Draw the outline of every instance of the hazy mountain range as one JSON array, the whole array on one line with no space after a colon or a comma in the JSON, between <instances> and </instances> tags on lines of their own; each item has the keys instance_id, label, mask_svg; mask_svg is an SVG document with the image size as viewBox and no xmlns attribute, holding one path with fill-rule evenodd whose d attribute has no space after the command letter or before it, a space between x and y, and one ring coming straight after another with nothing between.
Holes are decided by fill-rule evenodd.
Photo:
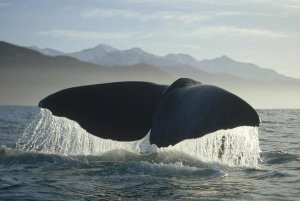
<instances>
[{"instance_id":1,"label":"hazy mountain range","mask_svg":"<svg viewBox=\"0 0 300 201\"><path fill-rule=\"evenodd\" d=\"M145 65L139 65L116 67L107 68L78 60L68 56L61 56L53 57L44 55L36 51L4 42L0 42L0 104L13 105L36 105L44 97L58 90L69 87L90 84L116 81L127 80L139 80L143 77L144 80L158 82L162 80L169 80L167 82L174 79L163 71L151 66Z\"/></svg>"},{"instance_id":2,"label":"hazy mountain range","mask_svg":"<svg viewBox=\"0 0 300 201\"><path fill-rule=\"evenodd\" d=\"M53 56L64 55L76 58L83 61L103 66L124 66L140 64L142 63L158 67L163 70L170 73L174 68L189 69L196 68L194 69L214 74L227 74L237 76L244 79L253 80L286 80L291 79L273 70L259 67L255 64L240 62L234 60L226 56L223 56L208 60L207 59L199 61L189 55L180 53L181 54L169 54L165 56L159 56L146 52L139 48L134 48L126 50L120 50L104 44L101 44L93 48L85 49L77 52L69 53L64 53L60 51L48 48L42 49L35 46L31 47L30 48L49 56Z\"/></svg>"},{"instance_id":3,"label":"hazy mountain range","mask_svg":"<svg viewBox=\"0 0 300 201\"><path fill-rule=\"evenodd\" d=\"M37 47L26 48L4 42L0 42L0 104L17 105L37 105L40 99L58 90L69 87L89 84L128 80L142 80L170 84L176 79L180 77L189 77L201 81L202 83L218 85L240 96L257 108L300 108L300 83L298 79L290 78L279 74L273 70L261 68L253 64L238 62L231 59L225 56L209 60L198 61L190 56L183 54L169 54L162 57L148 53L138 48L126 50L119 50L106 45L100 45L94 48L72 53L65 53L51 49L41 49Z\"/></svg>"}]
</instances>

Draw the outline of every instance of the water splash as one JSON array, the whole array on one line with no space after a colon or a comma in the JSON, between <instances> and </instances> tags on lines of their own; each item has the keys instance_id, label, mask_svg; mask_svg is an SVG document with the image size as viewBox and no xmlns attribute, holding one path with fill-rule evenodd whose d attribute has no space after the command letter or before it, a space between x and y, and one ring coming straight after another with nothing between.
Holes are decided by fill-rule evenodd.
<instances>
[{"instance_id":1,"label":"water splash","mask_svg":"<svg viewBox=\"0 0 300 201\"><path fill-rule=\"evenodd\" d=\"M53 116L49 110L41 109L39 113L33 122L28 126L24 132L22 137L18 141L16 147L25 151L31 151L50 154L75 155L98 155L105 152L112 150L119 149L124 149L130 151L135 152L139 151L137 145L144 142L142 140L129 142L120 142L107 139L99 138L90 134L80 127L78 123L70 120L66 118Z\"/></svg>"},{"instance_id":2,"label":"water splash","mask_svg":"<svg viewBox=\"0 0 300 201\"><path fill-rule=\"evenodd\" d=\"M215 132L196 139L191 139L185 140L179 143L174 146L170 146L162 150L160 149L157 151L179 151L195 157L203 161L210 162L220 162L232 166L257 167L260 159L260 152L258 134L258 127L241 126L233 129L223 130L219 130Z\"/></svg>"},{"instance_id":3,"label":"water splash","mask_svg":"<svg viewBox=\"0 0 300 201\"><path fill-rule=\"evenodd\" d=\"M22 137L18 141L16 147L21 150L51 154L72 155L100 155L106 152L114 150L125 150L139 154L146 154L166 152L182 152L189 155L206 162L220 162L232 166L236 166L257 167L259 158L259 152L258 129L253 127L238 127L234 129L222 130L212 133L201 138L185 140L179 143L174 146L170 146L166 148L159 148L155 145L150 145L149 138L149 134L140 140L128 142L121 142L97 137L90 134L80 127L78 123L65 118L53 116L49 110L41 109L39 113L35 119L24 132Z\"/></svg>"}]
</instances>

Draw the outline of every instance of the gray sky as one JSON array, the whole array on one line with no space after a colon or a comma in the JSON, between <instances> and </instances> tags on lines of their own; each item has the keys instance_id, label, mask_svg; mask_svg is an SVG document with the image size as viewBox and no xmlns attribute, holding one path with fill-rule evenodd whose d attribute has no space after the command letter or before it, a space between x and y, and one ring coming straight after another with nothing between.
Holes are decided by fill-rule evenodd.
<instances>
[{"instance_id":1,"label":"gray sky","mask_svg":"<svg viewBox=\"0 0 300 201\"><path fill-rule=\"evenodd\" d=\"M68 52L75 51L95 46L101 43L107 44L120 49L126 49L134 47L140 47L149 52L160 55L180 52L189 54L200 60L226 55L240 61L255 63L262 67L274 69L279 72L290 76L300 78L300 0L91 0L87 1L81 0L54 0L50 1L42 0L12 1L0 0L0 39L9 42L25 46L36 45L40 47L48 47Z\"/></svg>"}]
</instances>

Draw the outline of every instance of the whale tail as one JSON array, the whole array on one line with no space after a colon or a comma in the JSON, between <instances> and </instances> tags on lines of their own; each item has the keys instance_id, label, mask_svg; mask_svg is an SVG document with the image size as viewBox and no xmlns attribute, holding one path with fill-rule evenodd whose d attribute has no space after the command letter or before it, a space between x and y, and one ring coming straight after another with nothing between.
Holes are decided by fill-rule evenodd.
<instances>
[{"instance_id":1,"label":"whale tail","mask_svg":"<svg viewBox=\"0 0 300 201\"><path fill-rule=\"evenodd\" d=\"M83 128L93 135L103 138L121 141L130 141L142 139L151 128L150 138L150 143L155 144L159 147L164 147L175 144L185 139L197 138L220 129L226 129L241 126L259 126L259 118L255 110L247 103L237 96L223 89L214 86L204 85L199 82L186 78L180 78L174 82L171 86L162 85L146 82L121 82L109 83L68 88L52 94L40 101L39 107L48 109L56 116L65 117L75 121Z\"/></svg>"}]
</instances>

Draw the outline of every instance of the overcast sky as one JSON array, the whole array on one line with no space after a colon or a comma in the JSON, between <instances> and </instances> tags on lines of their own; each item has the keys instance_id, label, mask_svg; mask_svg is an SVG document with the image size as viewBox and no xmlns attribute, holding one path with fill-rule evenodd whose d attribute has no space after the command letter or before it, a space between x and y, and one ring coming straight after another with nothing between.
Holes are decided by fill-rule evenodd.
<instances>
[{"instance_id":1,"label":"overcast sky","mask_svg":"<svg viewBox=\"0 0 300 201\"><path fill-rule=\"evenodd\" d=\"M87 1L81 0L53 0L49 1L43 0L12 1L0 0L0 40L26 46L36 45L43 48L48 47L68 52L74 51L95 46L101 43L107 44L120 49L126 49L134 47L140 47L146 51L163 56L168 53L187 53L198 59L208 59L224 55L228 56L236 60L255 63L262 67L274 69L281 73L294 77L300 78L300 0L91 0Z\"/></svg>"}]
</instances>

